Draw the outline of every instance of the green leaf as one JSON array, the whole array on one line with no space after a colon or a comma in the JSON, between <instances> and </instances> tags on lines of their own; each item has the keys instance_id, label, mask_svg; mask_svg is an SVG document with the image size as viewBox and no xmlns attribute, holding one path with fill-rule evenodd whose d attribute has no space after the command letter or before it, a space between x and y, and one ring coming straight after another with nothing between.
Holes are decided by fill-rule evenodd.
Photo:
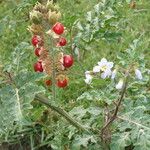
<instances>
[{"instance_id":1,"label":"green leaf","mask_svg":"<svg viewBox=\"0 0 150 150\"><path fill-rule=\"evenodd\" d=\"M92 21L92 12L90 10L88 13L87 11L86 20L90 22Z\"/></svg>"},{"instance_id":2,"label":"green leaf","mask_svg":"<svg viewBox=\"0 0 150 150\"><path fill-rule=\"evenodd\" d=\"M88 143L89 142L96 143L96 142L93 136L89 135L83 135L85 136L80 137L82 136L77 136L73 144L74 149L75 148L79 148L81 146L87 147Z\"/></svg>"},{"instance_id":3,"label":"green leaf","mask_svg":"<svg viewBox=\"0 0 150 150\"><path fill-rule=\"evenodd\" d=\"M134 145L134 147L135 145L134 150L141 150L141 149L145 150L149 150L150 148L150 132L148 132L148 133L141 129L138 133L137 137L137 141Z\"/></svg>"},{"instance_id":4,"label":"green leaf","mask_svg":"<svg viewBox=\"0 0 150 150\"><path fill-rule=\"evenodd\" d=\"M113 135L112 140L112 142L110 146L111 148L111 150L124 150L125 147L131 144L131 140L129 134L131 133L127 132L123 132L125 133L118 133L117 135L117 133Z\"/></svg>"},{"instance_id":5,"label":"green leaf","mask_svg":"<svg viewBox=\"0 0 150 150\"><path fill-rule=\"evenodd\" d=\"M28 112L32 107L31 103L34 99L35 94L40 93L45 91L45 89L43 87L36 85L34 80L30 80L36 78L29 78L35 76L31 73L26 73L26 78L20 82L21 81L20 78L15 77L15 85L7 85L0 89L0 108L1 112L0 117L0 123L1 129L0 134L6 133L8 131L14 127L14 123L15 121L18 125L22 125L24 121L23 121L26 116L27 114L28 116Z\"/></svg>"},{"instance_id":6,"label":"green leaf","mask_svg":"<svg viewBox=\"0 0 150 150\"><path fill-rule=\"evenodd\" d=\"M101 96L101 93L97 90L90 90L92 91L85 92L80 96L76 99L79 100L89 100L90 101L99 100Z\"/></svg>"},{"instance_id":7,"label":"green leaf","mask_svg":"<svg viewBox=\"0 0 150 150\"><path fill-rule=\"evenodd\" d=\"M18 89L13 89L13 87L11 86L6 86L0 89L0 111L1 109L0 118L0 134L4 133L12 128L13 126L14 121L20 121L22 118L22 113L21 109L20 100L18 96Z\"/></svg>"}]
</instances>

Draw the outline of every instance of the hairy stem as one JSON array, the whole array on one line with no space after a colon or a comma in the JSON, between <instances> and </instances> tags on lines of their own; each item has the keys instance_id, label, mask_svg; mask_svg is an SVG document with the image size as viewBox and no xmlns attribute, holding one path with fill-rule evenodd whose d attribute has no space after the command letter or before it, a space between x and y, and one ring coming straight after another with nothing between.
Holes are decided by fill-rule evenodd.
<instances>
[{"instance_id":1,"label":"hairy stem","mask_svg":"<svg viewBox=\"0 0 150 150\"><path fill-rule=\"evenodd\" d=\"M110 128L109 128L112 123L114 122L117 117L117 116L121 103L122 102L127 88L128 80L129 72L127 72L125 79L124 84L122 89L120 98L118 99L118 103L116 103L116 107L112 116L110 116L102 128L100 132L101 141L103 146L103 149L105 150L109 150L110 148L109 144L111 140L111 133Z\"/></svg>"},{"instance_id":2,"label":"hairy stem","mask_svg":"<svg viewBox=\"0 0 150 150\"><path fill-rule=\"evenodd\" d=\"M54 68L52 74L52 80L53 84L52 82L52 88L53 100L56 101L56 86L55 88L56 80L55 82L56 78L55 70ZM52 54L53 62L52 61L53 65L53 68L55 67L55 63L54 60L55 62L54 57L54 50L52 50Z\"/></svg>"},{"instance_id":3,"label":"hairy stem","mask_svg":"<svg viewBox=\"0 0 150 150\"><path fill-rule=\"evenodd\" d=\"M125 79L124 85L122 91L121 95L119 99L114 112L112 116L113 117L109 117L111 118L107 121L109 122L106 122L106 123L101 130L102 134L106 128L116 119L118 113L121 103L122 102L126 91L128 79L128 75Z\"/></svg>"},{"instance_id":4,"label":"hairy stem","mask_svg":"<svg viewBox=\"0 0 150 150\"><path fill-rule=\"evenodd\" d=\"M74 126L80 130L82 131L86 131L89 132L87 128L86 128L70 116L66 111L61 108L51 105L48 101L49 101L49 99L44 97L40 95L36 95L35 98L35 99L51 108L51 109L55 111L63 117Z\"/></svg>"},{"instance_id":5,"label":"hairy stem","mask_svg":"<svg viewBox=\"0 0 150 150\"><path fill-rule=\"evenodd\" d=\"M56 80L55 82L56 78L55 65L55 53L54 46L54 42L52 38L50 38L50 40L48 44L51 44L51 48L52 47L50 51L50 45L49 48L49 53L51 54L52 58L52 69L53 67L52 72L52 90L53 100L56 101L56 86L55 88Z\"/></svg>"}]
</instances>

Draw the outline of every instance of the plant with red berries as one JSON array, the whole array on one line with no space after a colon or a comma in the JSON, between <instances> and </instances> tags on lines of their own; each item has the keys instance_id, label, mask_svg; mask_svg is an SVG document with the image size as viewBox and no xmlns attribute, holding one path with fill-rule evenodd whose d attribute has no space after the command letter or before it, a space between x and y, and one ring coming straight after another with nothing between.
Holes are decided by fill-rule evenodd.
<instances>
[{"instance_id":1,"label":"plant with red berries","mask_svg":"<svg viewBox=\"0 0 150 150\"><path fill-rule=\"evenodd\" d=\"M62 89L67 87L69 82L68 74L69 68L73 65L74 61L73 56L68 54L65 54L65 46L67 45L67 41L65 37L66 35L66 30L63 24L59 21L61 14L57 8L53 3L53 1L48 1L47 5L45 6L39 3L37 3L30 14L30 18L32 22L32 25L28 28L31 33L32 33L32 37L31 42L34 48L34 53L37 57L37 61L33 66L35 72L42 73L42 71L45 76L44 83L44 85L52 92L53 101L57 101L57 97L56 88L57 87ZM62 109L58 107L54 106L47 102L47 99L40 95L36 95L35 98L36 99L41 102L45 104L65 118L73 125L78 128L86 131L86 129L72 118L67 112ZM49 89L52 87L52 90Z\"/></svg>"},{"instance_id":2,"label":"plant with red berries","mask_svg":"<svg viewBox=\"0 0 150 150\"><path fill-rule=\"evenodd\" d=\"M34 70L37 72L44 72L47 74L47 78L52 78L52 83L55 83L54 87L56 84L58 88L62 88L66 87L68 84L68 79L67 74L68 68L70 68L73 64L73 57L70 55L66 55L65 56L63 47L66 46L67 42L66 38L64 36L65 32L65 28L63 24L59 22L58 21L61 15L58 9L54 11L53 12L52 6L53 6L51 2L49 2L46 7L43 7L40 3L35 6L33 10L30 14L30 19L31 17L32 24L29 28L30 31L33 35L31 41L35 49L35 54L38 58L38 60L34 65ZM62 46L61 50L58 48ZM47 22L47 23L45 27L45 22ZM48 32L47 28L49 28ZM58 49L57 51L56 53L56 49ZM44 21L44 26L43 24Z\"/></svg>"}]
</instances>

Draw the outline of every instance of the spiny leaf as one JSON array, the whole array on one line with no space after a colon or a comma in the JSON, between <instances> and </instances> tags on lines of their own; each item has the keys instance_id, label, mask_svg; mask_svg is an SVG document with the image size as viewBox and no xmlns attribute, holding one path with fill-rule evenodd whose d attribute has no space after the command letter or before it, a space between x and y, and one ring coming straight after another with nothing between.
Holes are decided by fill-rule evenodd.
<instances>
[{"instance_id":1,"label":"spiny leaf","mask_svg":"<svg viewBox=\"0 0 150 150\"><path fill-rule=\"evenodd\" d=\"M35 79L36 81L35 75L31 73L29 73L24 74L24 79L21 83L20 77L18 81L17 75L15 78L15 85L7 85L0 89L0 111L1 109L0 118L0 123L1 129L0 134L6 133L8 131L13 127L15 121L18 125L22 125L24 117L28 114L29 109L33 108L32 107L31 102L33 101L35 94L40 93L45 91L46 90L42 87L35 84Z\"/></svg>"}]
</instances>

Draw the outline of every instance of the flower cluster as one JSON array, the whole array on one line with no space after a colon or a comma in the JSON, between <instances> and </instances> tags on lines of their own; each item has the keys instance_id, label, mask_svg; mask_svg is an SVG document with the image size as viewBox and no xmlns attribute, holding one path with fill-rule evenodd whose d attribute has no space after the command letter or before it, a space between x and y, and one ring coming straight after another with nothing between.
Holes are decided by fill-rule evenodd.
<instances>
[{"instance_id":1,"label":"flower cluster","mask_svg":"<svg viewBox=\"0 0 150 150\"><path fill-rule=\"evenodd\" d=\"M53 72L55 72L55 76L56 84L57 86L62 88L67 86L68 82L67 71L73 64L73 57L70 55L65 55L63 52L63 47L67 45L67 41L64 36L65 32L65 28L63 24L57 21L61 18L61 14L58 9L58 8L59 7L54 4L53 5L53 1L48 1L46 5L42 5L41 3L37 3L33 9L30 14L30 19L32 23L32 25L28 28L31 33L33 34L31 42L35 49L34 54L38 57L38 61L34 64L34 68L35 72L44 72L47 74L48 78L45 82L46 85L49 86L52 84L51 78L53 74ZM60 49L56 51L54 55L52 53L54 49L59 48L57 47L62 47L60 51ZM49 50L49 44L51 44L51 48L53 48L53 50ZM50 43L48 42L51 41Z\"/></svg>"},{"instance_id":2,"label":"flower cluster","mask_svg":"<svg viewBox=\"0 0 150 150\"><path fill-rule=\"evenodd\" d=\"M90 84L92 81L93 76L91 75L97 75L97 74L103 79L108 78L112 75L114 76L115 74L115 72L112 74L112 70L114 63L112 62L107 61L105 58L102 58L101 61L98 62L96 66L93 67L93 71L89 72L91 71L86 71L85 74L85 78L86 76L85 82L88 84Z\"/></svg>"},{"instance_id":3,"label":"flower cluster","mask_svg":"<svg viewBox=\"0 0 150 150\"><path fill-rule=\"evenodd\" d=\"M118 69L114 68L116 69L113 69L114 65L114 64L115 63L107 61L107 59L103 58L102 57L101 61L98 62L96 66L94 66L92 71L86 71L85 74L85 78L84 80L86 84L91 84L92 82L93 77L96 76L97 76L103 79L110 78L113 80L115 79L118 72ZM137 68L134 69L135 75L135 77L140 80L144 79L143 78L141 71ZM121 90L124 84L124 80L121 78L120 80L119 78L119 82L116 85L116 89L120 90L120 88Z\"/></svg>"}]
</instances>

